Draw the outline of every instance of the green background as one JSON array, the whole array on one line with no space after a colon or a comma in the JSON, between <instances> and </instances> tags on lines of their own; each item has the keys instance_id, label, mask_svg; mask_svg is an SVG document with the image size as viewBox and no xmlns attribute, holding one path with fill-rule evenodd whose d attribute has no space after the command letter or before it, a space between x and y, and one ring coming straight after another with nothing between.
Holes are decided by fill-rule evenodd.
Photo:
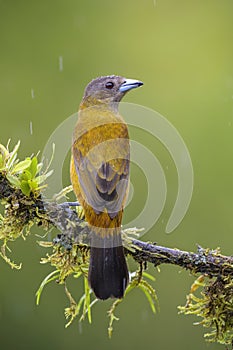
<instances>
[{"instance_id":1,"label":"green background","mask_svg":"<svg viewBox=\"0 0 233 350\"><path fill-rule=\"evenodd\" d=\"M99 75L116 74L143 80L146 85L126 96L125 101L132 102L154 109L167 118L181 134L189 150L193 164L195 180L192 200L187 214L177 229L167 236L165 228L177 194L177 174L173 163L166 151L159 142L144 135L144 141L149 143L162 165L170 164L167 172L168 194L165 208L159 220L153 228L143 239L155 241L161 244L188 250L196 250L196 243L209 248L221 247L223 254L232 254L233 206L233 149L232 145L233 111L233 2L225 0L176 1L172 0L84 1L29 1L0 0L0 93L1 99L0 142L5 144L10 137L13 144L21 140L20 156L24 157L43 148L54 129L64 120L76 111L86 85L91 79ZM194 278L189 273L170 266L161 266L161 272L149 270L156 275L156 289L160 303L160 312L154 316L140 290L131 293L117 311L121 321L116 323L112 340L107 339L107 321L106 313L110 305L108 301L95 306L93 310L93 324L75 322L66 330L63 312L68 303L62 286L52 284L44 291L39 308L35 304L35 293L41 280L52 269L38 263L47 252L36 244L38 237L31 235L26 242L20 240L10 247L14 250L10 255L14 261L24 263L21 271L13 271L1 260L0 317L0 340L2 349L122 349L126 348L138 350L144 348L169 349L220 349L220 345L204 343L202 327L191 325L197 318L177 315L177 305L185 304L185 297ZM124 214L126 219L138 211L145 195L145 180L141 172L133 165L132 176L136 193L134 206ZM78 297L82 291L77 280L72 283L73 296ZM68 183L68 160L64 168L64 182ZM59 71L59 56L63 56L63 70ZM34 228L32 233L41 234L38 228ZM33 126L33 135L30 134L30 120ZM72 135L64 135L65 140ZM35 93L32 99L31 89Z\"/></svg>"}]
</instances>

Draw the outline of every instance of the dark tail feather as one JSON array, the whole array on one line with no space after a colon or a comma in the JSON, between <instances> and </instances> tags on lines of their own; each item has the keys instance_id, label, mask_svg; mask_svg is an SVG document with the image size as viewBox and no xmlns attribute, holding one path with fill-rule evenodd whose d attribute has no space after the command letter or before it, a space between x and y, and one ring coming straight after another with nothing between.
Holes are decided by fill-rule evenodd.
<instances>
[{"instance_id":1,"label":"dark tail feather","mask_svg":"<svg viewBox=\"0 0 233 350\"><path fill-rule=\"evenodd\" d=\"M124 254L123 247L121 244L121 238L119 234L117 238L120 245L116 245L116 237L112 237L102 238L98 237L98 245L92 243L97 240L92 240L90 255L90 260L89 273L88 277L90 285L97 298L104 300L110 298L122 298L128 283L128 270ZM111 240L113 245L114 240L114 246L110 246Z\"/></svg>"}]
</instances>

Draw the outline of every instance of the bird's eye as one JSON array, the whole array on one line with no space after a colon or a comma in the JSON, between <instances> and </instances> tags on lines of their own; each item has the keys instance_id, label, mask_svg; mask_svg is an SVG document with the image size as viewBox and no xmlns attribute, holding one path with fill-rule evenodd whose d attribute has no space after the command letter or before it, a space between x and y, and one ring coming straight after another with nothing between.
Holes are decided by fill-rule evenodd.
<instances>
[{"instance_id":1,"label":"bird's eye","mask_svg":"<svg viewBox=\"0 0 233 350\"><path fill-rule=\"evenodd\" d=\"M112 89L114 87L114 83L112 82L107 82L105 85L106 88L108 89Z\"/></svg>"}]
</instances>

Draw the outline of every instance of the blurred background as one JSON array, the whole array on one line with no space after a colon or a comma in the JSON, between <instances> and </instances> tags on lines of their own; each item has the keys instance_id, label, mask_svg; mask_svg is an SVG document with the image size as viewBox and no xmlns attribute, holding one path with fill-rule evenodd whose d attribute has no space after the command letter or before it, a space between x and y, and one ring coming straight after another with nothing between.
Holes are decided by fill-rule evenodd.
<instances>
[{"instance_id":1,"label":"blurred background","mask_svg":"<svg viewBox=\"0 0 233 350\"><path fill-rule=\"evenodd\" d=\"M189 150L194 168L194 188L192 200L187 213L180 225L169 235L165 233L165 227L171 213L177 193L177 174L173 161L161 143L144 133L138 136L151 149L165 169L168 191L164 211L154 227L142 238L163 245L189 250L196 250L196 244L211 248L221 247L222 254L232 255L233 205L233 26L232 16L233 6L232 0L189 0L153 0L83 1L79 0L55 1L0 0L0 93L1 97L0 142L5 144L10 137L12 146L21 139L20 157L24 157L43 149L51 134L61 122L76 111L86 85L91 79L100 75L116 74L142 80L146 85L127 95L125 101L139 104L158 111L171 122L181 135ZM11 260L24 263L21 271L13 271L1 260L0 318L1 322L0 336L2 348L7 349L92 349L130 349L139 350L145 347L160 349L220 349L220 345L204 343L202 326L192 326L197 318L177 315L177 306L185 304L185 297L194 279L189 273L172 266L162 266L160 272L149 269L156 277L155 287L159 298L160 311L153 315L145 298L139 291L131 292L117 311L121 321L116 322L112 339L107 338L107 312L111 302L98 303L93 309L93 324L75 322L66 330L63 312L68 303L62 286L51 284L44 290L39 308L35 304L35 293L42 279L52 270L38 262L47 252L37 245L38 236L32 235L25 241L19 239L12 247ZM146 192L146 180L141 170L133 165L131 174L135 195L125 215L126 221L140 211ZM72 290L75 297L80 296L81 287L77 281L72 281ZM69 184L68 161L64 163L63 172L64 184ZM38 228L33 228L33 234L43 234ZM72 135L64 135L64 140L70 139Z\"/></svg>"}]
</instances>

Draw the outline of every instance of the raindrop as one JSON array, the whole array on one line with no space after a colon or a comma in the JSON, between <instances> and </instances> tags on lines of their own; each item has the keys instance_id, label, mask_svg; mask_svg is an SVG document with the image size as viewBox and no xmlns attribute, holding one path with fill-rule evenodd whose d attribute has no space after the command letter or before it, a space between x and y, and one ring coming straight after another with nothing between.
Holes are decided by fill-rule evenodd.
<instances>
[{"instance_id":1,"label":"raindrop","mask_svg":"<svg viewBox=\"0 0 233 350\"><path fill-rule=\"evenodd\" d=\"M33 132L33 127L32 122L31 120L29 125L30 129L30 133L32 136Z\"/></svg>"},{"instance_id":2,"label":"raindrop","mask_svg":"<svg viewBox=\"0 0 233 350\"><path fill-rule=\"evenodd\" d=\"M59 56L59 70L60 72L63 71L63 56Z\"/></svg>"}]
</instances>

